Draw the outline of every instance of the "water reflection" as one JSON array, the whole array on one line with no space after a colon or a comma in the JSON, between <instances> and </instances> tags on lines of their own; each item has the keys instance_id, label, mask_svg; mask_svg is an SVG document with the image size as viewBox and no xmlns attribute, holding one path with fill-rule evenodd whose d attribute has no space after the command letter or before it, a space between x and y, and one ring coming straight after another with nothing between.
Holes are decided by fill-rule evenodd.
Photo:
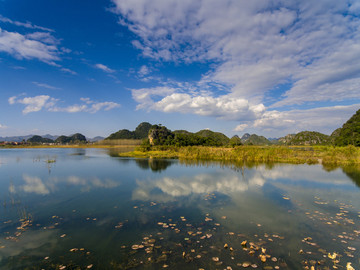
<instances>
[{"instance_id":1,"label":"water reflection","mask_svg":"<svg viewBox=\"0 0 360 270\"><path fill-rule=\"evenodd\" d=\"M155 200L168 201L180 196L186 196L193 194L221 193L226 195L230 195L248 191L254 188L260 189L268 181L281 183L286 180L287 185L292 184L297 185L302 182L302 186L311 185L320 185L325 188L330 188L338 186L353 186L350 182L345 179L341 170L337 169L331 173L324 173L320 166L296 165L298 166L288 165L281 165L273 166L271 170L266 165L261 165L254 170L241 168L241 169L228 171L220 170L213 171L210 173L202 173L197 175L173 177L167 176L157 179L136 179L137 187L133 192L132 199L143 200ZM346 174L355 179L360 175L358 170L352 171L348 170ZM147 169L149 160L143 160L141 164L146 164Z\"/></svg>"},{"instance_id":2,"label":"water reflection","mask_svg":"<svg viewBox=\"0 0 360 270\"><path fill-rule=\"evenodd\" d=\"M360 205L359 170L355 167L323 167L319 165L258 164L231 164L199 161L195 162L152 159L127 159L109 156L104 150L91 150L79 151L66 149L11 153L5 159L6 165L0 167L0 171L5 181L0 182L0 200L13 201L0 209L0 269L60 269L64 266L68 269L159 269L165 267L172 269L237 269L249 263L261 269L310 269L314 261L317 269L333 269L334 261L328 257L328 253L339 253L342 259L334 265L339 269L346 269L346 263L351 262L355 269L359 269L360 233L359 229ZM43 160L47 157L57 155L56 164L48 176ZM16 156L22 156L20 163L16 163Z\"/></svg>"},{"instance_id":3,"label":"water reflection","mask_svg":"<svg viewBox=\"0 0 360 270\"><path fill-rule=\"evenodd\" d=\"M224 175L222 172L215 172L211 174L202 173L204 174L193 175L190 177L164 177L160 179L144 180L137 180L138 187L133 191L133 199L148 201L147 200L167 201L172 200L172 197L187 196L194 194L205 194L217 192L222 194L229 195L234 193L243 192L254 186L262 186L265 180L257 175L245 178L235 172L231 172ZM159 190L163 195L159 196Z\"/></svg>"},{"instance_id":4,"label":"water reflection","mask_svg":"<svg viewBox=\"0 0 360 270\"><path fill-rule=\"evenodd\" d=\"M154 172L160 172L165 170L174 163L172 161L164 159L155 159L151 158L149 159L135 159L135 161L139 168L147 170L150 169Z\"/></svg>"},{"instance_id":5,"label":"water reflection","mask_svg":"<svg viewBox=\"0 0 360 270\"><path fill-rule=\"evenodd\" d=\"M74 151L69 155L75 155L73 156L77 155L82 156L86 155L86 149L82 148L74 148Z\"/></svg>"},{"instance_id":6,"label":"water reflection","mask_svg":"<svg viewBox=\"0 0 360 270\"><path fill-rule=\"evenodd\" d=\"M360 188L360 168L357 166L346 166L342 168L343 172Z\"/></svg>"},{"instance_id":7,"label":"water reflection","mask_svg":"<svg viewBox=\"0 0 360 270\"><path fill-rule=\"evenodd\" d=\"M80 187L80 192L88 192L93 189L103 188L108 189L117 187L120 185L120 181L115 181L111 179L101 179L95 176L87 178L88 177L82 177L71 175L67 177L63 178L57 177L51 177L44 181L39 177L25 174L21 177L25 183L21 185L16 186L12 183L9 187L9 191L14 194L18 191L40 195L49 195L50 193L54 193L69 187Z\"/></svg>"}]
</instances>

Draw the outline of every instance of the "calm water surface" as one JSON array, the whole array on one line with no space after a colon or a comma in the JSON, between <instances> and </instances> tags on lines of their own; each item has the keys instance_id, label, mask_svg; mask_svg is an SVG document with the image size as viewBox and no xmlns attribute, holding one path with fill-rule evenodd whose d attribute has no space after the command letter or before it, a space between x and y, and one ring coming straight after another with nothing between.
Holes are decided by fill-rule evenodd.
<instances>
[{"instance_id":1,"label":"calm water surface","mask_svg":"<svg viewBox=\"0 0 360 270\"><path fill-rule=\"evenodd\" d=\"M185 164L174 160L130 159L112 157L106 150L96 149L1 149L0 157L0 269L209 269L241 269L245 266L261 269L312 269L345 269L348 263L359 270L360 230L360 172L353 168L324 168L320 165L260 165L249 167L226 166L219 164Z\"/></svg>"}]
</instances>

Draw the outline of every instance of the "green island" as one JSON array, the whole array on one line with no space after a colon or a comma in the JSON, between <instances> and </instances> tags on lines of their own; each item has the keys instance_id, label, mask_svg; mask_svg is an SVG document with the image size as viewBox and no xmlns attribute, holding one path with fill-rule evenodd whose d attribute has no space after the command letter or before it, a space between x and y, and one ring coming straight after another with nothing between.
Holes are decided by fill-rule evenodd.
<instances>
[{"instance_id":1,"label":"green island","mask_svg":"<svg viewBox=\"0 0 360 270\"><path fill-rule=\"evenodd\" d=\"M71 136L60 136L54 140L36 135L21 143L15 144L8 144L2 143L0 147L33 148L47 148L51 147L68 148L110 148L113 156L144 158L166 158L184 160L202 160L241 163L264 162L268 163L319 164L326 166L360 164L360 109L341 127L335 130L330 136L314 131L303 131L296 134L289 134L281 138L271 141L264 137L253 134L245 134L241 138L236 135L230 138L221 133L208 130L202 130L195 133L184 130L178 130L172 131L160 124L155 125L145 122L141 123L134 131L123 129L111 134L107 138L94 142L88 141L84 135L77 133Z\"/></svg>"}]
</instances>

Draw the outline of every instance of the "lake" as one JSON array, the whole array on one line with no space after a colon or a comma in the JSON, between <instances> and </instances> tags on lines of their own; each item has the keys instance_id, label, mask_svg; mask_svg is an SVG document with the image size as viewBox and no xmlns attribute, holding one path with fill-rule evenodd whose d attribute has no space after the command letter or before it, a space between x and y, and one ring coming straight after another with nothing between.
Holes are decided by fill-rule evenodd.
<instances>
[{"instance_id":1,"label":"lake","mask_svg":"<svg viewBox=\"0 0 360 270\"><path fill-rule=\"evenodd\" d=\"M243 269L346 269L347 264L360 270L360 172L355 168L324 168L320 165L261 164L244 166L206 162L181 162L176 160L132 159L116 157L106 149L1 149L0 155L0 269Z\"/></svg>"}]
</instances>

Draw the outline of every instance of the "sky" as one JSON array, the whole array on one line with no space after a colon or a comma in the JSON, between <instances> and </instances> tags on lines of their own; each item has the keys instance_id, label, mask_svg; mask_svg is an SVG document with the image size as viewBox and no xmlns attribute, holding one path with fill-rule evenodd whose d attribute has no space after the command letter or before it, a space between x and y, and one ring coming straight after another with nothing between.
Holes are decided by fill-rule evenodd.
<instances>
[{"instance_id":1,"label":"sky","mask_svg":"<svg viewBox=\"0 0 360 270\"><path fill-rule=\"evenodd\" d=\"M215 0L95 0L91 1L75 0L0 0L0 136L8 136L36 134L69 135L79 132L88 137L107 136L121 129L134 130L139 123L163 124L171 130L184 129L193 132L205 129L221 132L229 136L253 133L273 138L306 130L330 134L350 118L360 107L360 0Z\"/></svg>"}]
</instances>

